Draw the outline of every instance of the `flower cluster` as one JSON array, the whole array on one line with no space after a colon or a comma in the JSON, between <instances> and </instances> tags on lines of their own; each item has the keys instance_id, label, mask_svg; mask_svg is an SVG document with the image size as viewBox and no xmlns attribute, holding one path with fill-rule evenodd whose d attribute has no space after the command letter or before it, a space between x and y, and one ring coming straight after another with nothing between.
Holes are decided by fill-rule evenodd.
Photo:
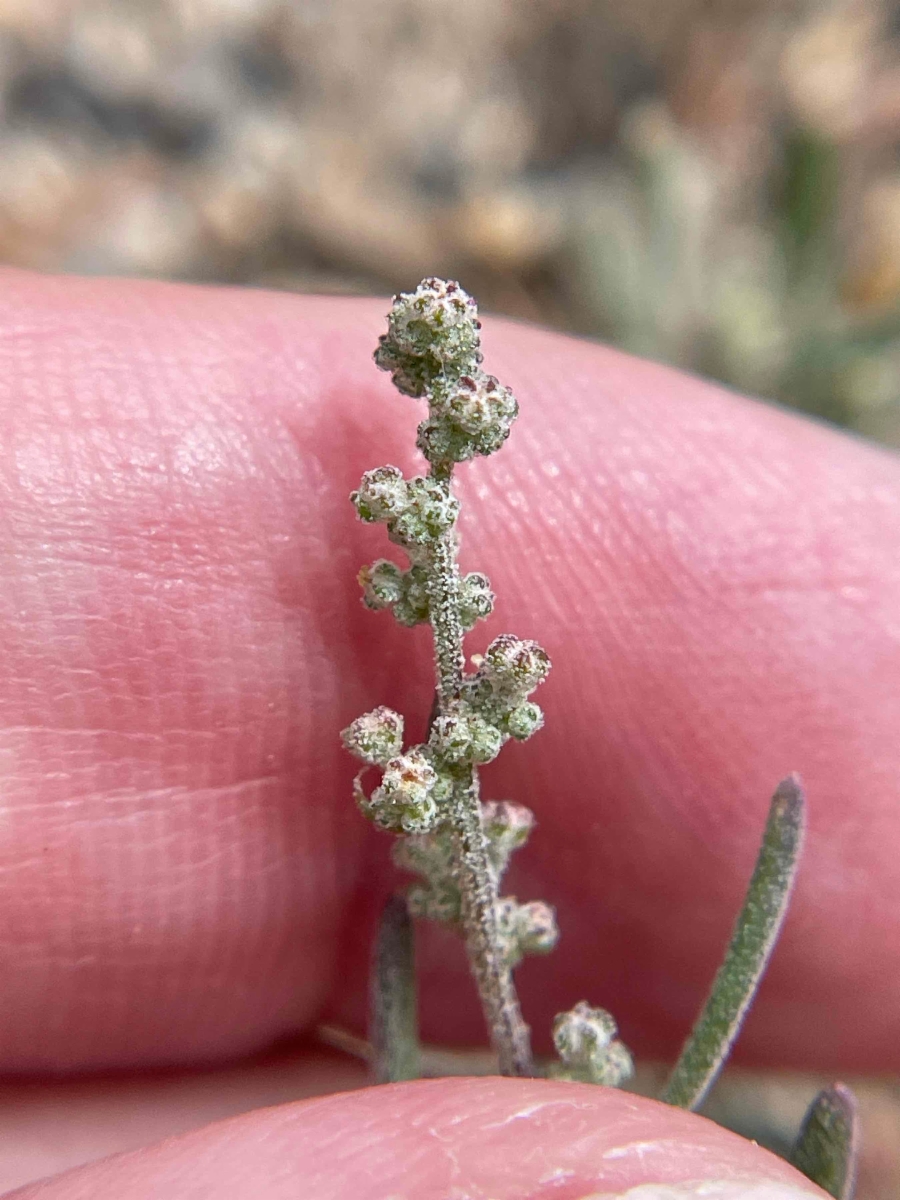
<instances>
[{"instance_id":1,"label":"flower cluster","mask_svg":"<svg viewBox=\"0 0 900 1200\"><path fill-rule=\"evenodd\" d=\"M458 879L454 830L444 819L454 780L441 769L448 761L426 744L398 753L403 718L384 706L355 720L342 734L345 746L365 763L383 767L382 783L367 797L357 776L356 793L361 810L381 829L404 835L394 846L395 864L422 877L423 882L412 886L407 897L411 914L455 925L462 921L463 902ZM513 897L497 898L494 907L501 951L509 968L515 967L525 954L547 953L554 947L558 936L553 909L540 900L521 904ZM495 892L513 851L525 844L535 822L529 809L505 801L481 804L481 821L486 843L490 877Z\"/></svg>"},{"instance_id":2,"label":"flower cluster","mask_svg":"<svg viewBox=\"0 0 900 1200\"><path fill-rule=\"evenodd\" d=\"M413 564L407 571L388 560L380 559L359 571L358 579L363 593L363 601L368 608L375 610L390 608L398 622L406 627L429 621L428 570L421 564ZM458 606L462 629L467 632L480 620L489 616L493 608L494 596L486 576L478 571L466 575L459 581Z\"/></svg>"},{"instance_id":3,"label":"flower cluster","mask_svg":"<svg viewBox=\"0 0 900 1200\"><path fill-rule=\"evenodd\" d=\"M549 657L536 643L502 634L489 645L478 672L464 681L459 698L434 717L426 743L414 746L401 755L403 718L384 706L362 716L342 732L345 747L368 765L382 766L384 773L381 785L367 797L357 779L357 798L363 812L382 829L404 834L427 833L442 819L442 809L456 784L458 769L492 762L510 736L522 741L542 727L541 710L526 697L546 676L550 667ZM373 571L380 580L392 575L376 565Z\"/></svg>"},{"instance_id":4,"label":"flower cluster","mask_svg":"<svg viewBox=\"0 0 900 1200\"><path fill-rule=\"evenodd\" d=\"M474 301L458 284L428 278L412 293L397 295L390 314L388 333L382 337L374 358L378 366L391 372L394 383L404 394L427 398L430 414L418 427L417 446L432 464L445 468L478 455L488 455L501 448L518 413L518 405L511 391L481 369L480 326Z\"/></svg>"},{"instance_id":5,"label":"flower cluster","mask_svg":"<svg viewBox=\"0 0 900 1200\"><path fill-rule=\"evenodd\" d=\"M365 763L384 767L402 751L404 721L401 715L384 706L380 706L374 710L359 717L342 732L342 740L346 748Z\"/></svg>"},{"instance_id":6,"label":"flower cluster","mask_svg":"<svg viewBox=\"0 0 900 1200\"><path fill-rule=\"evenodd\" d=\"M377 827L390 832L409 835L425 833L436 825L439 814L438 803L442 796L438 776L426 747L416 746L402 753L403 717L385 706L380 707L359 717L343 730L341 735L345 748L369 766L380 766L383 771L381 782L368 797L362 786L362 771L356 778L354 785L355 796L362 811Z\"/></svg>"},{"instance_id":7,"label":"flower cluster","mask_svg":"<svg viewBox=\"0 0 900 1200\"><path fill-rule=\"evenodd\" d=\"M423 881L409 888L407 899L411 915L458 925L462 919L462 899L456 871L453 831L443 826L435 832L403 839L395 845L393 855L396 865L419 875ZM520 904L514 896L499 897L494 904L501 950L508 967L515 967L524 955L548 953L556 944L558 933L553 908L541 901ZM495 892L512 853L525 843L534 825L533 815L528 808L507 802L490 802L481 805L481 821L486 840L492 882Z\"/></svg>"},{"instance_id":8,"label":"flower cluster","mask_svg":"<svg viewBox=\"0 0 900 1200\"><path fill-rule=\"evenodd\" d=\"M358 577L363 593L363 601L371 609L391 608L398 622L409 627L430 619L429 573L432 568L431 556L437 543L454 529L459 509L458 502L443 485L430 478L417 476L407 480L397 467L385 466L365 473L357 490L352 493L351 499L361 520L386 523L389 539L404 549L412 564L406 571L390 560L380 559L362 569ZM494 599L487 576L475 571L458 580L456 602L462 631L467 631L492 611Z\"/></svg>"},{"instance_id":9,"label":"flower cluster","mask_svg":"<svg viewBox=\"0 0 900 1200\"><path fill-rule=\"evenodd\" d=\"M519 741L525 741L542 727L543 715L539 707L528 699L531 693L546 677L550 669L550 658L536 642L502 634L491 643L484 655L478 672L464 681L461 691L462 702L471 710L499 730L501 734Z\"/></svg>"},{"instance_id":10,"label":"flower cluster","mask_svg":"<svg viewBox=\"0 0 900 1200\"><path fill-rule=\"evenodd\" d=\"M634 1068L630 1053L623 1043L616 1038L617 1028L614 1018L605 1010L591 1006L582 1000L571 1010L556 1016L553 1027L554 1043L561 1062L551 1067L550 1074L556 1078L618 1087L632 1076Z\"/></svg>"},{"instance_id":11,"label":"flower cluster","mask_svg":"<svg viewBox=\"0 0 900 1200\"><path fill-rule=\"evenodd\" d=\"M422 834L433 828L439 820L438 795L435 786L437 777L433 767L421 747L413 747L407 752L390 759L384 766L381 784L367 797L362 786L361 775L356 776L354 792L361 811L379 828L387 832L409 835Z\"/></svg>"},{"instance_id":12,"label":"flower cluster","mask_svg":"<svg viewBox=\"0 0 900 1200\"><path fill-rule=\"evenodd\" d=\"M543 726L543 716L539 707L527 698L546 677L550 668L550 659L537 643L502 634L489 645L476 674L466 677L461 685L459 698L433 721L428 744L434 756L447 767L463 764L483 764L493 760L509 737L524 741Z\"/></svg>"},{"instance_id":13,"label":"flower cluster","mask_svg":"<svg viewBox=\"0 0 900 1200\"><path fill-rule=\"evenodd\" d=\"M419 398L436 387L477 371L482 358L480 347L480 323L475 302L457 283L430 278L422 281L414 293L402 293L395 297L388 318L388 332L380 338L374 359L380 368L391 372L393 383L401 393Z\"/></svg>"},{"instance_id":14,"label":"flower cluster","mask_svg":"<svg viewBox=\"0 0 900 1200\"><path fill-rule=\"evenodd\" d=\"M406 480L398 467L385 466L364 473L358 490L351 494L351 499L361 519L369 523L382 522L386 524L390 540L404 548L414 561L422 556L424 551L454 527L460 504L446 489L432 479L419 476Z\"/></svg>"},{"instance_id":15,"label":"flower cluster","mask_svg":"<svg viewBox=\"0 0 900 1200\"><path fill-rule=\"evenodd\" d=\"M496 908L499 933L502 951L508 967L514 968L526 954L546 954L554 949L559 937L554 908L542 901L532 901L521 905L514 897L503 897L498 900Z\"/></svg>"},{"instance_id":16,"label":"flower cluster","mask_svg":"<svg viewBox=\"0 0 900 1200\"><path fill-rule=\"evenodd\" d=\"M430 462L463 462L477 455L489 455L501 448L518 413L518 404L510 389L500 384L493 376L480 372L473 376L463 376L453 388L436 394L431 400L428 418L419 425L416 444Z\"/></svg>"}]
</instances>

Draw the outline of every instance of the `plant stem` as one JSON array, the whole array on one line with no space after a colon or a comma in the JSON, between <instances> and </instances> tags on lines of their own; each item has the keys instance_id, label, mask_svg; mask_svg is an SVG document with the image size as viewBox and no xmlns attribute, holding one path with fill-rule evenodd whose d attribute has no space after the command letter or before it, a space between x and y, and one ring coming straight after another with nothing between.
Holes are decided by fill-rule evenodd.
<instances>
[{"instance_id":1,"label":"plant stem","mask_svg":"<svg viewBox=\"0 0 900 1200\"><path fill-rule=\"evenodd\" d=\"M457 870L462 903L462 917L468 957L494 1047L498 1055L501 1075L530 1076L534 1074L528 1027L524 1022L512 977L501 946L496 915L497 888L489 867L487 840L482 830L477 769L473 765L462 772L452 795L452 821L458 853ZM459 576L455 530L451 530L435 544L429 575L429 609L434 638L438 702L440 712L459 697L465 662L462 627L459 614ZM432 475L450 494L452 473L432 471Z\"/></svg>"},{"instance_id":2,"label":"plant stem","mask_svg":"<svg viewBox=\"0 0 900 1200\"><path fill-rule=\"evenodd\" d=\"M463 632L459 614L459 573L456 558L456 539L453 529L440 538L434 546L429 581L429 608L434 640L439 711L443 712L451 701L458 698L464 670ZM449 480L446 486L449 492Z\"/></svg>"},{"instance_id":3,"label":"plant stem","mask_svg":"<svg viewBox=\"0 0 900 1200\"><path fill-rule=\"evenodd\" d=\"M499 1056L500 1074L512 1076L532 1076L534 1072L528 1027L523 1019L511 972L500 949L496 916L497 890L488 868L487 843L481 824L477 770L470 767L470 779L454 790L454 821L458 851L458 878L462 900L462 915L468 957L481 999L492 1042Z\"/></svg>"},{"instance_id":4,"label":"plant stem","mask_svg":"<svg viewBox=\"0 0 900 1200\"><path fill-rule=\"evenodd\" d=\"M375 1082L382 1083L410 1080L419 1078L419 1052L413 930L405 899L399 896L391 896L383 910L375 945L370 998L370 1035Z\"/></svg>"}]
</instances>

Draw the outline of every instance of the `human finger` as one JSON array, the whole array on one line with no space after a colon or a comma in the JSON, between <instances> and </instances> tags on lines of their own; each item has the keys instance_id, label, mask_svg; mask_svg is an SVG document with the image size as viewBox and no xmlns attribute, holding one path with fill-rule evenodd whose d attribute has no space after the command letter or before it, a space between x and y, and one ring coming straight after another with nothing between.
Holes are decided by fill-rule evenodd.
<instances>
[{"instance_id":1,"label":"human finger","mask_svg":"<svg viewBox=\"0 0 900 1200\"><path fill-rule=\"evenodd\" d=\"M12 1071L204 1061L245 1052L314 1019L328 1004L359 1021L368 926L384 887L384 838L367 839L346 795L351 771L333 731L379 701L425 714L430 689L427 639L360 610L353 575L384 546L350 517L345 496L363 469L387 460L408 466L415 403L393 394L369 363L384 305L109 281L52 280L10 273L5 290L2 634L7 673L0 684L6 804L2 1061ZM553 960L522 969L523 992L534 1024L585 995L614 1009L635 1049L666 1054L685 1030L709 977L747 873L771 784L791 767L803 771L814 808L794 917L747 1039L757 1056L888 1066L895 1057L899 868L891 851L898 818L892 790L897 713L898 481L896 461L884 453L664 369L556 336L500 324L486 329L487 364L518 391L524 415L502 456L462 471L464 567L489 570L500 602L485 639L504 628L544 640L558 665L545 688L546 731L484 772L489 790L531 804L541 825L510 884L558 904L565 938ZM430 1037L475 1037L479 1022L463 966L440 941L423 951L425 1028Z\"/></svg>"},{"instance_id":2,"label":"human finger","mask_svg":"<svg viewBox=\"0 0 900 1200\"><path fill-rule=\"evenodd\" d=\"M414 1196L419 1200L443 1200L450 1195L481 1195L503 1200L526 1196L562 1200L684 1200L700 1195L709 1200L801 1200L826 1195L777 1157L702 1118L615 1091L586 1085L491 1078L429 1081L360 1091L256 1112L126 1155L113 1157L12 1193L19 1200L150 1200L164 1195L175 1200L193 1200L215 1195L227 1200L294 1200L299 1191L318 1200L382 1200L386 1196Z\"/></svg>"}]
</instances>

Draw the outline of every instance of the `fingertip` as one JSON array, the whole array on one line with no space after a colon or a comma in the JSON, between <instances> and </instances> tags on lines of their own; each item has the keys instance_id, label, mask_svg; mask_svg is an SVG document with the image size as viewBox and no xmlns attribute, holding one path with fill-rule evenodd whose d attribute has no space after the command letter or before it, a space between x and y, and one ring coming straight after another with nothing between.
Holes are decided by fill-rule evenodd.
<instances>
[{"instance_id":1,"label":"fingertip","mask_svg":"<svg viewBox=\"0 0 900 1200\"><path fill-rule=\"evenodd\" d=\"M443 1200L450 1196L576 1200L628 1196L630 1200L675 1200L698 1194L717 1200L793 1200L824 1195L783 1161L705 1119L647 1100L608 1089L540 1080L483 1078L434 1080L369 1089L252 1113L140 1151L101 1162L15 1192L19 1200L153 1200L163 1196L184 1200L214 1195L236 1200L294 1200L299 1193L320 1200L384 1200L385 1196Z\"/></svg>"}]
</instances>

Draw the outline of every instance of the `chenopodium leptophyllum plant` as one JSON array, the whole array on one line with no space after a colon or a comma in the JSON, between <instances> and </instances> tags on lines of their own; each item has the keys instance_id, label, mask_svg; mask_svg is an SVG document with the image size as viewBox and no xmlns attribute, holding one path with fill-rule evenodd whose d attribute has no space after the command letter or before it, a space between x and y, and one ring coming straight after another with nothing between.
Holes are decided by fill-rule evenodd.
<instances>
[{"instance_id":1,"label":"chenopodium leptophyllum plant","mask_svg":"<svg viewBox=\"0 0 900 1200\"><path fill-rule=\"evenodd\" d=\"M350 499L362 521L385 524L389 538L408 558L406 567L381 558L358 573L365 605L372 610L390 609L403 626L429 622L433 635L437 690L426 742L403 748L404 717L384 706L364 714L343 731L344 745L365 764L353 784L359 808L379 828L396 835L394 861L419 878L403 900L389 902L379 933L373 991L373 1033L378 1079L413 1078L418 1071L410 916L444 922L462 933L501 1074L527 1076L537 1073L512 971L526 954L547 954L559 937L553 909L542 900L521 901L500 894L500 883L513 852L525 844L535 823L532 812L521 804L480 799L479 767L494 760L509 741L525 741L541 729L544 715L531 697L550 672L550 658L536 642L508 633L496 637L467 673L464 634L492 612L494 597L486 575L459 572L458 503L452 489L455 465L500 451L519 412L511 391L483 369L478 315L474 300L456 283L426 278L413 293L396 296L374 359L403 394L426 401L428 413L418 426L417 445L430 466L426 475L407 478L393 465L367 471ZM804 798L797 777L791 775L775 791L757 864L722 967L661 1098L689 1109L700 1104L727 1056L771 953L786 911L804 828ZM609 1013L582 1000L554 1021L553 1037L559 1059L545 1070L556 1078L619 1086L633 1074L632 1060ZM795 1160L808 1175L845 1200L850 1195L855 1124L852 1097L840 1087L822 1092L811 1108L795 1149ZM369 768L380 769L380 782L366 790Z\"/></svg>"},{"instance_id":2,"label":"chenopodium leptophyllum plant","mask_svg":"<svg viewBox=\"0 0 900 1200\"><path fill-rule=\"evenodd\" d=\"M528 808L507 802L480 802L478 768L496 758L508 740L525 741L542 728L543 714L530 697L550 671L550 660L538 643L505 633L492 641L474 674L465 671L464 634L492 611L494 597L485 574L459 574L457 524L460 505L451 488L455 464L502 449L519 409L511 391L481 369L480 326L474 301L456 284L432 279L396 300L375 358L402 393L427 400L428 414L419 426L417 444L431 466L427 475L406 479L396 467L386 466L367 472L351 499L363 521L385 523L389 539L407 554L406 570L383 558L360 572L364 602L372 609L390 608L401 625L432 624L438 688L427 742L403 749L403 717L383 706L361 716L343 732L345 745L368 765L382 768L381 783L367 795L362 771L354 784L359 807L378 827L399 835L394 861L422 877L407 896L410 914L451 924L462 931L502 1073L518 1075L534 1074L528 1028L522 1017L511 973L525 954L550 952L558 938L553 908L539 900L523 903L498 891L511 854L527 840L534 822ZM617 1084L631 1073L630 1055L615 1038L612 1017L583 1005L559 1021L559 1044L572 1053L572 1071Z\"/></svg>"}]
</instances>

